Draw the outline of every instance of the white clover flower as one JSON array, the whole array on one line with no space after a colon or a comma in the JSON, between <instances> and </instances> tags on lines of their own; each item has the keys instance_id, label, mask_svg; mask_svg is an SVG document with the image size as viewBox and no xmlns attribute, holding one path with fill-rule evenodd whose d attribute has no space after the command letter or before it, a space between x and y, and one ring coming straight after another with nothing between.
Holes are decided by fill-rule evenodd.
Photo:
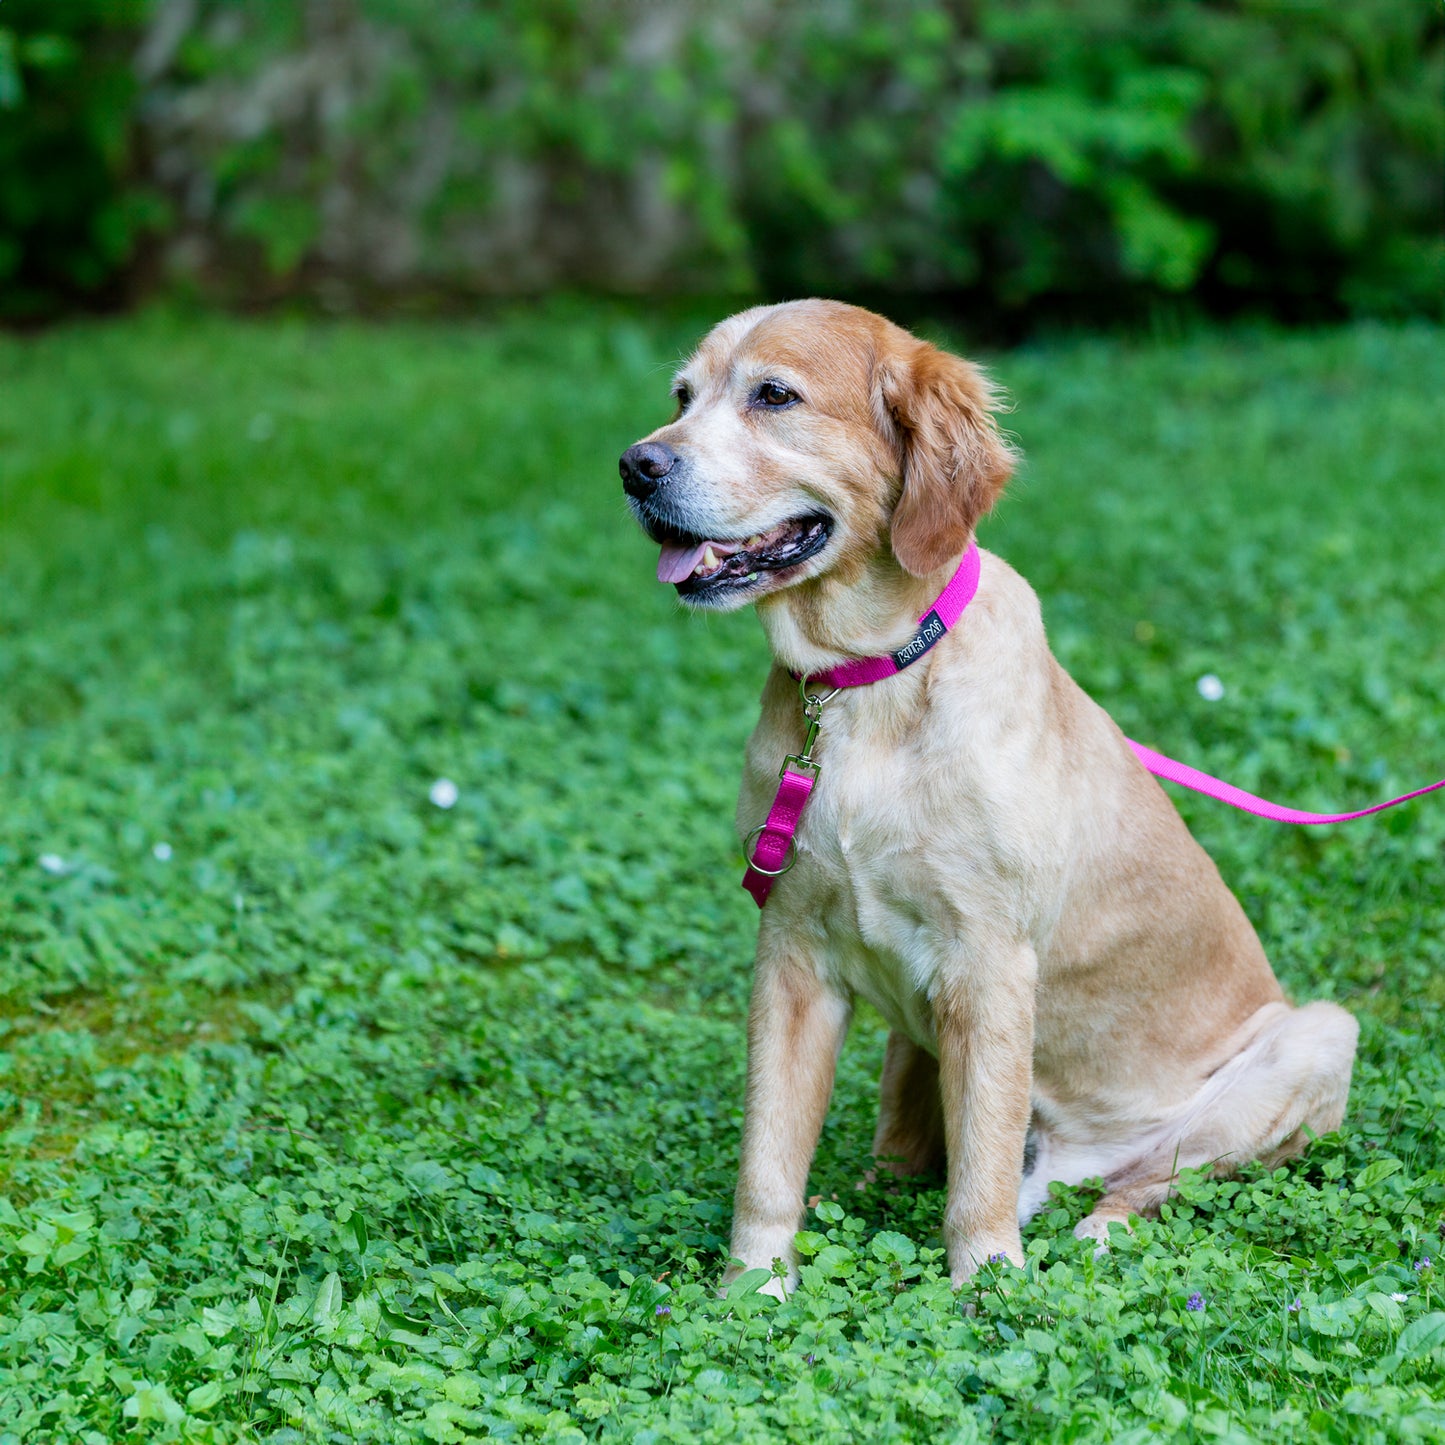
<instances>
[{"instance_id":1,"label":"white clover flower","mask_svg":"<svg viewBox=\"0 0 1445 1445\"><path fill-rule=\"evenodd\" d=\"M1405 1293L1399 1292L1394 1292L1390 1297L1394 1302L1403 1304L1407 1301L1408 1297Z\"/></svg>"},{"instance_id":2,"label":"white clover flower","mask_svg":"<svg viewBox=\"0 0 1445 1445\"><path fill-rule=\"evenodd\" d=\"M447 778L439 778L432 784L428 795L432 804L441 809L451 809L459 799L459 789L453 781Z\"/></svg>"},{"instance_id":3,"label":"white clover flower","mask_svg":"<svg viewBox=\"0 0 1445 1445\"><path fill-rule=\"evenodd\" d=\"M1210 673L1200 677L1196 685L1199 695L1206 700L1212 702L1218 701L1225 696L1225 686L1217 675Z\"/></svg>"},{"instance_id":4,"label":"white clover flower","mask_svg":"<svg viewBox=\"0 0 1445 1445\"><path fill-rule=\"evenodd\" d=\"M38 857L38 863L42 870L53 875L60 875L69 871L69 866L64 858L57 854L51 853L44 853Z\"/></svg>"},{"instance_id":5,"label":"white clover flower","mask_svg":"<svg viewBox=\"0 0 1445 1445\"><path fill-rule=\"evenodd\" d=\"M164 862L169 861L172 857L173 851L169 842L161 841L154 844L151 851L156 860Z\"/></svg>"}]
</instances>

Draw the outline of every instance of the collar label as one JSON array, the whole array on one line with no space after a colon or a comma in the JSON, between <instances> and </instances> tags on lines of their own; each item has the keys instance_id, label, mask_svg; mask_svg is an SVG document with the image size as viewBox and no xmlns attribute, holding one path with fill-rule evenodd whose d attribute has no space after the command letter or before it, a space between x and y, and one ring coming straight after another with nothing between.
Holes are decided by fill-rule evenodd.
<instances>
[{"instance_id":1,"label":"collar label","mask_svg":"<svg viewBox=\"0 0 1445 1445\"><path fill-rule=\"evenodd\" d=\"M919 630L911 641L891 656L898 669L902 670L917 660L933 646L947 631L936 610L932 610L921 619Z\"/></svg>"}]
</instances>

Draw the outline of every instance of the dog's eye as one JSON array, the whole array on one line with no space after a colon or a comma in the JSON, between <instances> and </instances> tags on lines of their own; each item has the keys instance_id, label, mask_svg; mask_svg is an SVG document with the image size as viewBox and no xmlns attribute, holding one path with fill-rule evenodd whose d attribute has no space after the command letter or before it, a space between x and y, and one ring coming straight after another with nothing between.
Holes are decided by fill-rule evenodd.
<instances>
[{"instance_id":1,"label":"dog's eye","mask_svg":"<svg viewBox=\"0 0 1445 1445\"><path fill-rule=\"evenodd\" d=\"M673 390L672 394L677 404L680 413L685 411L693 398L691 389L685 384L679 383Z\"/></svg>"},{"instance_id":2,"label":"dog's eye","mask_svg":"<svg viewBox=\"0 0 1445 1445\"><path fill-rule=\"evenodd\" d=\"M757 402L766 407L783 407L799 399L796 393L777 381L766 381L759 388L756 394Z\"/></svg>"}]
</instances>

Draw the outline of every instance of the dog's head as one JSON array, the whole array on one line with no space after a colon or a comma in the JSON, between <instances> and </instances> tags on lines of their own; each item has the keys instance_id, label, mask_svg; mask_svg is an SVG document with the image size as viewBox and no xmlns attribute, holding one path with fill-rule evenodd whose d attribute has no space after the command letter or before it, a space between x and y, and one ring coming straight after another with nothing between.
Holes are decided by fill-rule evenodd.
<instances>
[{"instance_id":1,"label":"dog's head","mask_svg":"<svg viewBox=\"0 0 1445 1445\"><path fill-rule=\"evenodd\" d=\"M992 507L1012 470L1015 454L993 424L996 394L980 370L863 309L828 301L810 300L748 310L719 323L678 373L672 390L679 409L673 420L626 450L619 465L629 505L647 535L662 546L657 575L690 604L727 610L825 575L855 581L881 553L914 577L927 577L963 553L979 519Z\"/></svg>"}]
</instances>

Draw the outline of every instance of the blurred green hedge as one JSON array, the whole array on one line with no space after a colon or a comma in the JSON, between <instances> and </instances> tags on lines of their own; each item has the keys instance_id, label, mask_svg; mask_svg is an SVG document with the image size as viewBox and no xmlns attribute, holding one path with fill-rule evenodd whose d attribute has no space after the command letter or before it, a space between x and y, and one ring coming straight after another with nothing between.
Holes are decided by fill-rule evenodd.
<instances>
[{"instance_id":1,"label":"blurred green hedge","mask_svg":"<svg viewBox=\"0 0 1445 1445\"><path fill-rule=\"evenodd\" d=\"M77 297L103 294L131 259L140 228L160 221L157 199L136 183L133 118L139 90L130 58L149 7L145 0L9 0L0 7L0 319L22 319L47 315Z\"/></svg>"},{"instance_id":2,"label":"blurred green hedge","mask_svg":"<svg viewBox=\"0 0 1445 1445\"><path fill-rule=\"evenodd\" d=\"M1103 318L1151 296L1188 293L1213 310L1253 304L1291 317L1350 312L1440 314L1445 290L1445 18L1434 0L855 0L737 7L633 0L80 0L10 0L0 10L0 308L12 315L102 288L133 264L144 235L159 278L237 302L304 291L340 309L395 295L520 294L558 286L618 292L939 293L1021 315L1061 307Z\"/></svg>"}]
</instances>

